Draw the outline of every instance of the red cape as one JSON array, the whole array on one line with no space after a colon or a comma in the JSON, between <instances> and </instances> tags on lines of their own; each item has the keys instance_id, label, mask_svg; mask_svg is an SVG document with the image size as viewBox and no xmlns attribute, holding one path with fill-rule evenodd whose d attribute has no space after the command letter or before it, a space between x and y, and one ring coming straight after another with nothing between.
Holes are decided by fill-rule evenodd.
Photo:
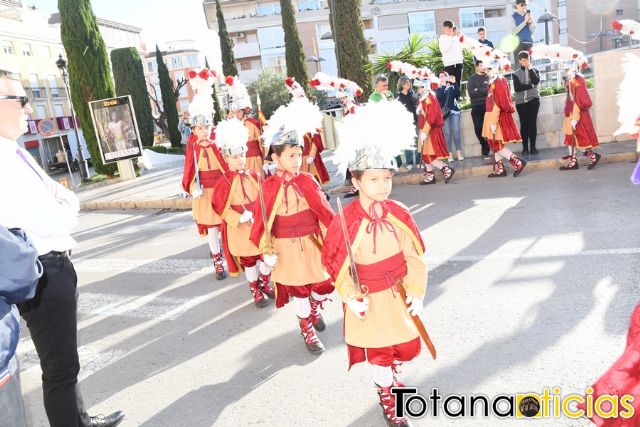
<instances>
[{"instance_id":1,"label":"red cape","mask_svg":"<svg viewBox=\"0 0 640 427\"><path fill-rule=\"evenodd\" d=\"M589 111L592 105L592 101L589 95L587 84L582 76L576 75L570 82L570 90L574 101L580 110L580 118L575 129L575 136L580 142L579 146L598 146L599 144L597 137ZM573 110L573 101L571 103L570 109ZM565 112L566 115L566 107Z\"/></svg>"},{"instance_id":2,"label":"red cape","mask_svg":"<svg viewBox=\"0 0 640 427\"><path fill-rule=\"evenodd\" d=\"M324 194L320 186L311 174L300 172L293 178L293 182L299 189L318 221L328 228L335 215ZM272 223L273 218L276 216L272 214L280 191L283 187L283 178L277 173L263 182L263 191L266 210L266 218ZM252 242L259 247L265 232L265 226L262 215L262 211L260 203L254 203L254 209L253 213L254 221L250 236Z\"/></svg>"},{"instance_id":3,"label":"red cape","mask_svg":"<svg viewBox=\"0 0 640 427\"><path fill-rule=\"evenodd\" d=\"M440 158L447 157L449 154L443 130L444 120L440 104L436 96L432 93L426 98L421 101L421 112L418 119L420 129L424 128L425 120L431 127L429 134L432 146L435 152L435 158ZM428 97L429 102L426 101Z\"/></svg>"},{"instance_id":4,"label":"red cape","mask_svg":"<svg viewBox=\"0 0 640 427\"><path fill-rule=\"evenodd\" d=\"M194 150L199 160L202 150L202 146L196 142L197 137L193 134L191 134L185 148L185 157L182 181L182 187L185 192L190 192L190 187L195 178L195 173ZM212 139L212 145L213 151L223 171L227 171L228 167L219 149ZM215 134L213 130L212 134L215 139Z\"/></svg>"},{"instance_id":5,"label":"red cape","mask_svg":"<svg viewBox=\"0 0 640 427\"><path fill-rule=\"evenodd\" d=\"M339 216L336 216L328 229L322 253L322 261L331 277L335 281L342 267L347 259L347 252L342 230ZM406 226L413 235L414 241L419 243L423 253L425 248L419 229L407 207L400 203L392 200L386 200L383 204L384 208ZM368 215L358 200L356 200L343 209L350 244L352 244L364 218L368 218Z\"/></svg>"},{"instance_id":6,"label":"red cape","mask_svg":"<svg viewBox=\"0 0 640 427\"><path fill-rule=\"evenodd\" d=\"M319 176L320 182L322 184L330 181L330 177L322 158L321 154L324 150L323 138L320 132L316 132L312 137L309 133L304 136L303 156L308 156L310 152L311 148L311 143L315 144L317 153L314 159L313 163Z\"/></svg>"},{"instance_id":7,"label":"red cape","mask_svg":"<svg viewBox=\"0 0 640 427\"><path fill-rule=\"evenodd\" d=\"M497 105L501 109L498 123L503 137L503 142L513 142L522 140L520 133L514 122L513 115L516 109L512 99L510 89L507 80L501 76L496 78L490 87L490 91L486 103L487 111L493 111L493 105Z\"/></svg>"},{"instance_id":8,"label":"red cape","mask_svg":"<svg viewBox=\"0 0 640 427\"><path fill-rule=\"evenodd\" d=\"M233 171L226 171L222 177L218 180L214 189L212 204L215 211L221 216L229 202L231 186L234 181L238 176L238 173ZM228 239L228 224L223 220L221 224L221 236L223 253L227 262L228 268L230 275L235 276L244 270L237 258L233 256L229 250ZM249 170L250 175L257 184L257 175L255 171Z\"/></svg>"}]
</instances>

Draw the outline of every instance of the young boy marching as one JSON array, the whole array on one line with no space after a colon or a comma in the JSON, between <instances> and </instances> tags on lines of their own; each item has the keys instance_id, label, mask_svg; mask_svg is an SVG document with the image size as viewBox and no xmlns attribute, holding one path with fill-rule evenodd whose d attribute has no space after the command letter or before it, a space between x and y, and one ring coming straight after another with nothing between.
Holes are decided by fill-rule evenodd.
<instances>
[{"instance_id":1,"label":"young boy marching","mask_svg":"<svg viewBox=\"0 0 640 427\"><path fill-rule=\"evenodd\" d=\"M222 218L221 232L224 251L228 266L230 276L237 276L243 269L256 306L261 307L268 305L268 300L265 296L274 299L275 293L269 282L271 270L261 259L261 252L258 247L251 242L249 237L253 220L253 209L258 197L258 181L256 172L246 167L246 159L248 130L240 120L232 119L220 122L216 129L216 144L220 149L229 168L218 181L214 189L213 205L215 210Z\"/></svg>"},{"instance_id":2,"label":"young boy marching","mask_svg":"<svg viewBox=\"0 0 640 427\"><path fill-rule=\"evenodd\" d=\"M508 82L501 74L502 64L496 61L490 61L485 67L490 78L489 87L489 92L487 97L482 136L486 138L495 158L494 171L488 175L489 178L506 177L507 173L504 166L503 158L509 161L514 169L513 176L516 177L521 174L527 163L514 154L506 145L508 144L521 142L522 139L513 119L513 114L516 110L511 95Z\"/></svg>"},{"instance_id":3,"label":"young boy marching","mask_svg":"<svg viewBox=\"0 0 640 427\"><path fill-rule=\"evenodd\" d=\"M308 130L305 116L296 114L293 104L272 114L265 135L265 141L270 143L270 156L277 166L277 172L265 181L262 187L264 210L259 202L254 205L254 221L250 236L252 242L264 251L264 261L273 269L272 276L276 291L276 307L281 308L293 298L300 328L308 351L314 354L321 354L325 348L315 332L325 330L325 324L320 313L323 303L335 288L321 261L321 250L326 229L335 216L316 180L309 174L301 172L303 136Z\"/></svg>"},{"instance_id":4,"label":"young boy marching","mask_svg":"<svg viewBox=\"0 0 640 427\"><path fill-rule=\"evenodd\" d=\"M196 92L189 107L191 119L192 133L185 149L185 161L182 182L183 190L193 196L192 211L200 235L207 238L214 264L216 280L223 280L226 276L224 268L219 237L219 229L221 222L220 216L214 211L212 203L215 184L226 169L226 165L218 148L212 140L213 112L213 105L211 101L212 88L210 79L211 73L208 69L201 69L189 83Z\"/></svg>"},{"instance_id":5,"label":"young boy marching","mask_svg":"<svg viewBox=\"0 0 640 427\"><path fill-rule=\"evenodd\" d=\"M436 180L433 168L434 166L443 173L445 185L453 176L456 171L443 161L449 158L449 153L447 148L443 130L444 120L439 102L435 94L431 89L429 81L416 80L414 84L418 89L419 99L417 112L419 132L418 138L418 152L420 152L426 167L425 179L419 183L423 185L435 184Z\"/></svg>"},{"instance_id":6,"label":"young boy marching","mask_svg":"<svg viewBox=\"0 0 640 427\"><path fill-rule=\"evenodd\" d=\"M415 128L412 115L397 101L385 103L372 103L360 109L357 115L346 118L340 130L341 143L335 154L342 171L351 170L353 183L359 189L359 198L349 205L332 223L328 230L322 258L346 307L344 313L344 334L348 352L349 368L358 363L369 362L385 420L389 426L410 426L408 419L395 416L395 397L391 392L392 387L401 386L396 377L398 365L413 359L421 352L421 335L430 346L429 336L420 332L421 322L417 316L422 309L427 282L427 267L423 258L424 246L419 230L409 211L403 204L388 199L392 186L393 173L397 170L395 156L414 146ZM429 350L435 355L432 345Z\"/></svg>"}]
</instances>

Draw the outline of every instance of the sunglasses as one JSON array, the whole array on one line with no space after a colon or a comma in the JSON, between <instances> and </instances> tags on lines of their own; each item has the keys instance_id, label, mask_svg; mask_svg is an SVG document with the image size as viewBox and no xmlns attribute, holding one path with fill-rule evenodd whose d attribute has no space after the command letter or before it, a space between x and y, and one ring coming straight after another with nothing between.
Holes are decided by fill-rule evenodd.
<instances>
[{"instance_id":1,"label":"sunglasses","mask_svg":"<svg viewBox=\"0 0 640 427\"><path fill-rule=\"evenodd\" d=\"M29 102L29 98L26 96L3 95L2 95L0 95L0 100L19 100L21 107L24 108Z\"/></svg>"}]
</instances>

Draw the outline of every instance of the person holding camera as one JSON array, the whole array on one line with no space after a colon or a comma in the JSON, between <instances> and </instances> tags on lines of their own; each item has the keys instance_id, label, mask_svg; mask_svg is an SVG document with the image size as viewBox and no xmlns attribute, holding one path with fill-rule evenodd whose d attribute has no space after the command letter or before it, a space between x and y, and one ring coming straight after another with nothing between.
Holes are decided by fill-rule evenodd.
<instances>
[{"instance_id":1,"label":"person holding camera","mask_svg":"<svg viewBox=\"0 0 640 427\"><path fill-rule=\"evenodd\" d=\"M537 125L537 119L540 103L540 95L538 89L538 85L540 81L539 71L533 67L530 61L530 54L526 51L521 51L518 55L520 66L513 74L513 81L515 93L515 99L516 107L520 121L520 130L523 146L522 155L537 155L538 151L536 147Z\"/></svg>"},{"instance_id":2,"label":"person holding camera","mask_svg":"<svg viewBox=\"0 0 640 427\"><path fill-rule=\"evenodd\" d=\"M452 154L455 148L458 161L464 160L461 150L460 121L461 113L456 99L460 96L460 86L455 76L450 76L446 71L441 71L438 75L440 81L440 85L436 91L436 95L442 109L442 113L444 118L444 132L449 154L448 162L454 161Z\"/></svg>"},{"instance_id":3,"label":"person holding camera","mask_svg":"<svg viewBox=\"0 0 640 427\"><path fill-rule=\"evenodd\" d=\"M514 62L517 62L517 54L522 51L527 51L532 47L534 42L533 38L536 28L535 21L531 13L527 8L527 0L516 0L516 10L512 16L512 20L511 33L518 37L519 44L514 51Z\"/></svg>"},{"instance_id":4,"label":"person holding camera","mask_svg":"<svg viewBox=\"0 0 640 427\"><path fill-rule=\"evenodd\" d=\"M458 84L462 81L463 63L463 49L460 40L460 33L453 21L447 19L443 23L443 34L439 36L439 44L442 56L444 70L449 76L454 76Z\"/></svg>"}]
</instances>

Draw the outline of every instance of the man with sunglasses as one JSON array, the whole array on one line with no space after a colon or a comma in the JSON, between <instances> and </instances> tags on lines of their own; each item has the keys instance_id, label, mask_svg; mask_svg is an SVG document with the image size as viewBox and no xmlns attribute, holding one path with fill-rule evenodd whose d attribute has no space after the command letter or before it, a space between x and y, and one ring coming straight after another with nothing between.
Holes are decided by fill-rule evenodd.
<instances>
[{"instance_id":1,"label":"man with sunglasses","mask_svg":"<svg viewBox=\"0 0 640 427\"><path fill-rule=\"evenodd\" d=\"M32 110L19 79L11 73L0 69L0 157L2 164L0 171L0 199L3 203L0 207L0 223L9 228L22 228L30 238L38 253L38 257L43 267L43 273L38 283L35 296L32 300L19 304L20 314L25 320L40 361L45 410L51 427L109 427L119 425L125 414L119 411L107 416L90 417L85 410L78 384L79 361L77 343L77 277L69 255L76 243L69 233L76 223L79 204L77 197L63 186L49 178L27 151L17 145L16 139L27 131L27 119Z\"/></svg>"},{"instance_id":2,"label":"man with sunglasses","mask_svg":"<svg viewBox=\"0 0 640 427\"><path fill-rule=\"evenodd\" d=\"M534 42L533 38L536 28L535 20L527 8L527 0L516 0L516 10L512 15L511 33L517 37L519 42L518 46L514 51L514 63L518 62L517 56L520 51L528 51L532 47Z\"/></svg>"}]
</instances>

